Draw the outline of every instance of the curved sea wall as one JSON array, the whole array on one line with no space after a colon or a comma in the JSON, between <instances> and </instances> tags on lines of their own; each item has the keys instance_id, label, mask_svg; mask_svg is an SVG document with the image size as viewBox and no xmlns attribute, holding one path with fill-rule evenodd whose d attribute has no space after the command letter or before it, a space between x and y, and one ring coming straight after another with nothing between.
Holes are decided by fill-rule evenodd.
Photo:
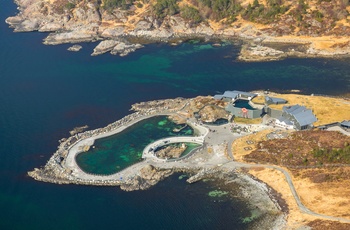
<instances>
[{"instance_id":1,"label":"curved sea wall","mask_svg":"<svg viewBox=\"0 0 350 230\"><path fill-rule=\"evenodd\" d=\"M66 167L66 160L70 149L82 140L89 138L100 138L111 135L118 132L121 127L127 127L142 120L153 116L162 115L169 115L182 108L186 105L187 101L186 99L178 98L176 99L171 99L167 100L146 102L133 105L133 110L137 110L139 111L126 116L121 119L110 124L103 128L99 128L94 130L90 130L76 134L66 139L61 140L57 150L42 169L35 168L34 171L28 172L28 175L40 181L62 184L72 184L100 185L104 186L108 185L112 186L124 184L126 181L120 181L118 176L106 178L106 176L96 175L91 175L87 178L80 178L74 175L73 169ZM89 143L90 146L93 143ZM79 150L83 152L83 149Z\"/></svg>"}]
</instances>

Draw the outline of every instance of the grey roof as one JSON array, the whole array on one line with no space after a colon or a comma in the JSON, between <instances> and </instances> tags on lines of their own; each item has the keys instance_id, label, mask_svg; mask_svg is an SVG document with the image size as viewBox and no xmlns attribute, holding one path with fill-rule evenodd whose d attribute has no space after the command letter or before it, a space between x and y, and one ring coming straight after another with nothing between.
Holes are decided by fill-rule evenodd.
<instances>
[{"instance_id":1,"label":"grey roof","mask_svg":"<svg viewBox=\"0 0 350 230\"><path fill-rule=\"evenodd\" d=\"M348 121L344 121L340 123L343 127L344 126L350 127L350 120Z\"/></svg>"},{"instance_id":2,"label":"grey roof","mask_svg":"<svg viewBox=\"0 0 350 230\"><path fill-rule=\"evenodd\" d=\"M287 103L287 100L286 100L282 98L277 98L273 97L265 96L265 100L276 104L277 103Z\"/></svg>"},{"instance_id":3,"label":"grey roof","mask_svg":"<svg viewBox=\"0 0 350 230\"><path fill-rule=\"evenodd\" d=\"M221 100L223 97L223 95L214 95L214 97L213 98L217 100Z\"/></svg>"},{"instance_id":4,"label":"grey roof","mask_svg":"<svg viewBox=\"0 0 350 230\"><path fill-rule=\"evenodd\" d=\"M235 91L225 91L223 95L215 95L214 98L217 99L222 99L223 97L232 98L236 98L239 94L243 95L247 97L252 97L252 98L258 95L256 94L247 92L239 91L233 90Z\"/></svg>"},{"instance_id":5,"label":"grey roof","mask_svg":"<svg viewBox=\"0 0 350 230\"><path fill-rule=\"evenodd\" d=\"M277 119L281 122L283 122L288 125L293 125L293 123L288 119L285 117L281 116Z\"/></svg>"},{"instance_id":6,"label":"grey roof","mask_svg":"<svg viewBox=\"0 0 350 230\"><path fill-rule=\"evenodd\" d=\"M304 106L296 105L292 105L294 106L285 106L283 107L283 111L294 116L294 117L301 127L302 126L309 125L317 121L317 119L310 109L308 109Z\"/></svg>"}]
</instances>

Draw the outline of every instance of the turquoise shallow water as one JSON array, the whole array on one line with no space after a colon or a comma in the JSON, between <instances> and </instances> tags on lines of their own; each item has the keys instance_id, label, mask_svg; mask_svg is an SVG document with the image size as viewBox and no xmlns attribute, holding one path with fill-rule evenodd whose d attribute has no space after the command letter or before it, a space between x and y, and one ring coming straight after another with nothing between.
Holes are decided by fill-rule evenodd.
<instances>
[{"instance_id":1,"label":"turquoise shallow water","mask_svg":"<svg viewBox=\"0 0 350 230\"><path fill-rule=\"evenodd\" d=\"M94 148L92 148L87 152L77 155L76 159L78 164L85 172L97 174L112 174L124 169L129 166L142 160L142 151L147 145L156 140L170 136L189 136L193 135L193 129L188 126L179 132L172 132L176 128L180 128L184 125L176 125L165 116L159 116L141 121L121 132L112 136L96 140L94 144Z\"/></svg>"},{"instance_id":2,"label":"turquoise shallow water","mask_svg":"<svg viewBox=\"0 0 350 230\"><path fill-rule=\"evenodd\" d=\"M241 217L246 217L249 212L244 204L238 200L222 202L208 198L208 192L214 189L202 184L189 185L175 177L165 181L150 190L128 193L123 192L116 188L50 184L34 181L27 176L27 171L45 164L57 147L58 140L69 135L68 131L77 126L89 125L91 129L103 127L128 114L131 104L137 102L158 99L180 97L193 97L199 95L213 95L228 90L246 90L267 89L279 91L299 89L308 94L315 93L337 95L350 92L350 59L293 59L264 63L242 63L235 61L238 47L231 45L223 47L213 47L209 44L183 44L175 47L159 44L148 45L144 48L126 57L122 58L106 54L95 57L90 56L95 45L91 43L83 44L82 52L72 53L65 50L71 45L45 46L41 43L46 33L13 33L4 22L6 17L16 13L16 6L10 1L0 0L0 139L0 229L93 229L152 229L244 229L250 226L241 223Z\"/></svg>"}]
</instances>

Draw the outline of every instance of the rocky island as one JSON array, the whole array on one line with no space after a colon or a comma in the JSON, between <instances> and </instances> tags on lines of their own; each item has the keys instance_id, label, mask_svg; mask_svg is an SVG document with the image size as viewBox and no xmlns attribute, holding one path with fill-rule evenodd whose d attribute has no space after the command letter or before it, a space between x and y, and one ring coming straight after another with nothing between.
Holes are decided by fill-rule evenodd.
<instances>
[{"instance_id":1,"label":"rocky island","mask_svg":"<svg viewBox=\"0 0 350 230\"><path fill-rule=\"evenodd\" d=\"M147 189L175 172L181 172L190 175L186 182L192 183L204 179L213 179L223 191L213 191L213 196L229 194L231 183L239 184L241 193L251 207L256 207L260 214L253 218L258 218L259 226L272 227L279 229L311 226L315 229L321 229L334 223L338 226L346 228L350 225L347 194L349 188L349 165L350 121L346 121L350 110L350 100L346 98L336 98L290 94L281 95L268 92L255 92L227 91L222 95L199 97L189 99L179 98L138 103L132 106L133 113L103 128L73 134L71 137L61 140L58 149L44 167L27 173L36 180L61 184L77 184L103 186L117 186L126 191ZM141 155L143 160L109 175L102 175L87 173L77 163L76 156L95 147L94 141L120 133L141 121L158 115L166 115L174 122L181 124L175 132L189 125L194 131L194 135L165 137L151 143L144 148ZM285 118L295 119L287 116L293 104L302 102L315 113L316 121L312 121L307 131L298 131L298 125L288 126ZM180 157L178 151L184 147L169 146L173 143L192 143L201 145L190 153ZM252 118L257 112L262 114L263 118ZM323 186L331 188L327 193L323 193ZM303 109L302 116L312 116ZM215 121L226 119L225 123L216 124ZM280 110L282 118L275 118ZM339 106L343 107L341 111L333 109ZM259 217L269 214L267 220ZM314 193L316 197L308 197L309 193ZM316 200L322 200L323 205L319 204Z\"/></svg>"},{"instance_id":2,"label":"rocky island","mask_svg":"<svg viewBox=\"0 0 350 230\"><path fill-rule=\"evenodd\" d=\"M124 1L114 0L90 1L70 0L15 0L19 10L18 15L7 18L6 22L17 32L26 32L30 31L49 32L48 36L44 39L44 44L50 45L100 41L91 55L97 55L108 52L123 56L140 48L148 42L167 42L175 45L188 39L199 38L207 40L228 40L241 41L243 45L239 56L239 60L248 61L275 60L291 56L314 57L337 57L350 54L350 45L349 2L338 0L320 0L316 1L294 0L290 1L282 0L269 0L265 1L253 0L163 0L137 1L133 0Z\"/></svg>"}]
</instances>

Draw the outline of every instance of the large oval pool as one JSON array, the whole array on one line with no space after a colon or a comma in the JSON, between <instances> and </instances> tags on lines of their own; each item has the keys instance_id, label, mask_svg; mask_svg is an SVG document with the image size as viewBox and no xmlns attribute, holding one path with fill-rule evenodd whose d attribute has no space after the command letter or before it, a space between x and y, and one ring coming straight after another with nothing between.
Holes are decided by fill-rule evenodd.
<instances>
[{"instance_id":1,"label":"large oval pool","mask_svg":"<svg viewBox=\"0 0 350 230\"><path fill-rule=\"evenodd\" d=\"M81 153L76 156L76 161L80 168L87 173L109 175L118 172L142 160L142 151L148 144L158 139L171 136L193 136L193 129L188 126L182 129L183 125L177 125L166 117L168 116L156 116L139 122L119 133L105 138L97 139L94 144L94 145L89 151ZM180 130L182 131L176 132L173 131Z\"/></svg>"}]
</instances>

